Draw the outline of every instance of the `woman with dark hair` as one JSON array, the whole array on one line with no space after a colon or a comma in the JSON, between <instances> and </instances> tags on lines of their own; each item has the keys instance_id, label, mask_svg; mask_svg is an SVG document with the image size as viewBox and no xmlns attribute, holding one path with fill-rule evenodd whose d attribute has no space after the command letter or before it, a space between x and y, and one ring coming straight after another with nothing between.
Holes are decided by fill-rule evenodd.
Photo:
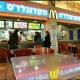
<instances>
[{"instance_id":1,"label":"woman with dark hair","mask_svg":"<svg viewBox=\"0 0 80 80\"><path fill-rule=\"evenodd\" d=\"M8 42L9 46L9 49L17 49L18 47L18 43L19 39L18 38L18 30L16 28L16 31L15 29L13 33L12 33Z\"/></svg>"},{"instance_id":2,"label":"woman with dark hair","mask_svg":"<svg viewBox=\"0 0 80 80\"><path fill-rule=\"evenodd\" d=\"M43 45L40 33L39 32L35 32L34 41L34 45Z\"/></svg>"},{"instance_id":3,"label":"woman with dark hair","mask_svg":"<svg viewBox=\"0 0 80 80\"><path fill-rule=\"evenodd\" d=\"M44 44L44 47L46 47L50 48L51 44L50 38L50 34L47 30L46 33Z\"/></svg>"}]
</instances>

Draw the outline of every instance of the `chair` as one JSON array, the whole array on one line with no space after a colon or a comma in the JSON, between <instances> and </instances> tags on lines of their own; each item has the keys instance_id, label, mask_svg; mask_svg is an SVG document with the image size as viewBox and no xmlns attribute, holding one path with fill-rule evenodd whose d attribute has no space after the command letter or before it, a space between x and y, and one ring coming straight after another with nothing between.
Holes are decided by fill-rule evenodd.
<instances>
[{"instance_id":1,"label":"chair","mask_svg":"<svg viewBox=\"0 0 80 80\"><path fill-rule=\"evenodd\" d=\"M0 49L0 61L1 63L5 63L4 69L5 68L4 71L5 71L4 73L5 73L5 80L7 79L8 62L10 61L8 59L9 58L9 50L5 48ZM6 62L6 63L5 62Z\"/></svg>"},{"instance_id":2,"label":"chair","mask_svg":"<svg viewBox=\"0 0 80 80\"><path fill-rule=\"evenodd\" d=\"M60 49L62 54L63 52L63 54L67 53L68 49L68 44L64 43L65 44L61 44Z\"/></svg>"},{"instance_id":3,"label":"chair","mask_svg":"<svg viewBox=\"0 0 80 80\"><path fill-rule=\"evenodd\" d=\"M37 46L34 46L34 48L41 48L43 46L39 45L35 45Z\"/></svg>"},{"instance_id":4,"label":"chair","mask_svg":"<svg viewBox=\"0 0 80 80\"><path fill-rule=\"evenodd\" d=\"M50 48L44 47L43 48L42 52L45 54L54 54L54 50Z\"/></svg>"},{"instance_id":5,"label":"chair","mask_svg":"<svg viewBox=\"0 0 80 80\"><path fill-rule=\"evenodd\" d=\"M35 51L36 56L37 55L50 54L54 54L54 50L50 48L44 47L40 46L42 45L38 45L34 47Z\"/></svg>"},{"instance_id":6,"label":"chair","mask_svg":"<svg viewBox=\"0 0 80 80\"><path fill-rule=\"evenodd\" d=\"M76 55L79 60L80 58L80 53L79 53Z\"/></svg>"},{"instance_id":7,"label":"chair","mask_svg":"<svg viewBox=\"0 0 80 80\"><path fill-rule=\"evenodd\" d=\"M79 54L80 52L80 44L77 44L78 52Z\"/></svg>"},{"instance_id":8,"label":"chair","mask_svg":"<svg viewBox=\"0 0 80 80\"><path fill-rule=\"evenodd\" d=\"M0 62L3 63L8 61L10 57L10 54L8 53L10 53L8 49L6 48L1 48L0 51Z\"/></svg>"},{"instance_id":9,"label":"chair","mask_svg":"<svg viewBox=\"0 0 80 80\"><path fill-rule=\"evenodd\" d=\"M50 48L48 48L48 53L46 54L54 54L54 50Z\"/></svg>"},{"instance_id":10,"label":"chair","mask_svg":"<svg viewBox=\"0 0 80 80\"><path fill-rule=\"evenodd\" d=\"M42 46L41 45L38 45L34 46L34 51L35 55L41 55L42 53Z\"/></svg>"},{"instance_id":11,"label":"chair","mask_svg":"<svg viewBox=\"0 0 80 80\"><path fill-rule=\"evenodd\" d=\"M28 48L21 48L23 49L18 49L14 50L14 53L15 57L22 56L27 56L32 55L32 50Z\"/></svg>"}]
</instances>

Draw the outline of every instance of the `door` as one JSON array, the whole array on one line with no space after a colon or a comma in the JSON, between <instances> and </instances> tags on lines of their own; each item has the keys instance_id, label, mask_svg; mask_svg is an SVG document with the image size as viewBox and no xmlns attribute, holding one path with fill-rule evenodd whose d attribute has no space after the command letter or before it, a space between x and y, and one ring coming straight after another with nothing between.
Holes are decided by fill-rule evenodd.
<instances>
[{"instance_id":1,"label":"door","mask_svg":"<svg viewBox=\"0 0 80 80\"><path fill-rule=\"evenodd\" d=\"M69 30L69 40L73 40L73 30Z\"/></svg>"},{"instance_id":2,"label":"door","mask_svg":"<svg viewBox=\"0 0 80 80\"><path fill-rule=\"evenodd\" d=\"M78 29L77 32L77 39L80 39L80 29Z\"/></svg>"}]
</instances>

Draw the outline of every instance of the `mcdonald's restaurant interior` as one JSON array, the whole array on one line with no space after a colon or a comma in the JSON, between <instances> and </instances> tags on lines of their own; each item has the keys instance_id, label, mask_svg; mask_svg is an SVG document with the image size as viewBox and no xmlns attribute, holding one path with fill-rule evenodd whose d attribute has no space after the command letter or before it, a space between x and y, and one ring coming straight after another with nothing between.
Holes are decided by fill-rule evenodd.
<instances>
[{"instance_id":1,"label":"mcdonald's restaurant interior","mask_svg":"<svg viewBox=\"0 0 80 80\"><path fill-rule=\"evenodd\" d=\"M4 1L0 1L0 80L80 80L80 1L74 1L68 0L60 1L62 0L44 1L46 0L38 1L33 0L29 1L25 0L19 1L13 0L7 1L9 0L2 0Z\"/></svg>"}]
</instances>

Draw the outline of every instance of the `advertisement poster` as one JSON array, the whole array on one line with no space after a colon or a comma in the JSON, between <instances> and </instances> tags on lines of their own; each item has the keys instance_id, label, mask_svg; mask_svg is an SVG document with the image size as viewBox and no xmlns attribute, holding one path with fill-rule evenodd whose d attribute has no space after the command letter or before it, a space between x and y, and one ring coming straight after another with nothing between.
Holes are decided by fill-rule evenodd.
<instances>
[{"instance_id":1,"label":"advertisement poster","mask_svg":"<svg viewBox=\"0 0 80 80\"><path fill-rule=\"evenodd\" d=\"M11 21L6 21L6 27L9 28L13 28L13 22Z\"/></svg>"},{"instance_id":2,"label":"advertisement poster","mask_svg":"<svg viewBox=\"0 0 80 80\"><path fill-rule=\"evenodd\" d=\"M55 53L58 53L58 47L57 36L57 32L56 25L52 24L54 25L51 25L50 33L51 35L51 48L55 50Z\"/></svg>"},{"instance_id":3,"label":"advertisement poster","mask_svg":"<svg viewBox=\"0 0 80 80\"><path fill-rule=\"evenodd\" d=\"M27 28L27 23L25 22L14 22L14 28Z\"/></svg>"},{"instance_id":4,"label":"advertisement poster","mask_svg":"<svg viewBox=\"0 0 80 80\"><path fill-rule=\"evenodd\" d=\"M28 29L40 29L40 24L38 23L29 23Z\"/></svg>"}]
</instances>

